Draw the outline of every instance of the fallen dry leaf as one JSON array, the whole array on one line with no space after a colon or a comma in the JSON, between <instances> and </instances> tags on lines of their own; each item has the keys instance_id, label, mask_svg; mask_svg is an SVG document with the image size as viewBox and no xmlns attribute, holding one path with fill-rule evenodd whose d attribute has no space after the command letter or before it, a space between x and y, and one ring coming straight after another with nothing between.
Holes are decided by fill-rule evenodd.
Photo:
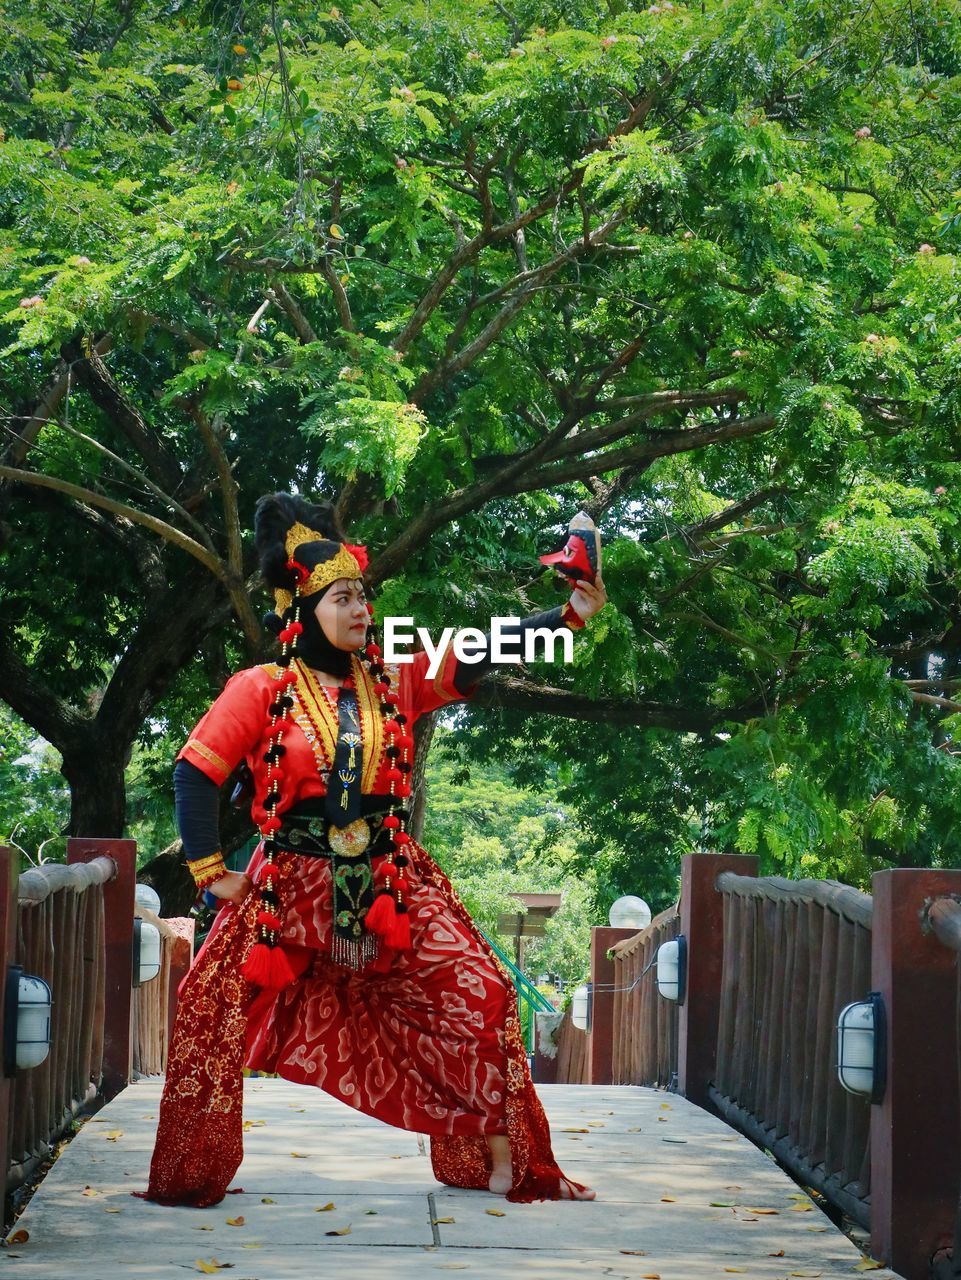
<instances>
[{"instance_id":1,"label":"fallen dry leaf","mask_svg":"<svg viewBox=\"0 0 961 1280\"><path fill-rule=\"evenodd\" d=\"M805 1227L808 1232L822 1233L828 1229L824 1226L816 1225Z\"/></svg>"},{"instance_id":2,"label":"fallen dry leaf","mask_svg":"<svg viewBox=\"0 0 961 1280\"><path fill-rule=\"evenodd\" d=\"M791 1211L796 1212L809 1212L813 1211L814 1207L810 1202L806 1203L798 1203L791 1206Z\"/></svg>"},{"instance_id":3,"label":"fallen dry leaf","mask_svg":"<svg viewBox=\"0 0 961 1280\"><path fill-rule=\"evenodd\" d=\"M785 1252L783 1249L776 1252L769 1253L767 1256L774 1257L781 1257L785 1256Z\"/></svg>"},{"instance_id":4,"label":"fallen dry leaf","mask_svg":"<svg viewBox=\"0 0 961 1280\"><path fill-rule=\"evenodd\" d=\"M821 1271L793 1271L788 1274L793 1277L802 1277L809 1278L809 1280L815 1280L823 1274Z\"/></svg>"},{"instance_id":5,"label":"fallen dry leaf","mask_svg":"<svg viewBox=\"0 0 961 1280\"><path fill-rule=\"evenodd\" d=\"M666 1122L668 1121L668 1117L664 1116L658 1116L657 1118L658 1122Z\"/></svg>"},{"instance_id":6,"label":"fallen dry leaf","mask_svg":"<svg viewBox=\"0 0 961 1280\"><path fill-rule=\"evenodd\" d=\"M334 1210L336 1206L334 1202L328 1202L327 1204L315 1208L315 1212L325 1212L329 1211Z\"/></svg>"},{"instance_id":7,"label":"fallen dry leaf","mask_svg":"<svg viewBox=\"0 0 961 1280\"><path fill-rule=\"evenodd\" d=\"M453 1224L456 1220L452 1217L441 1217L439 1218L435 1218L430 1221L435 1225L442 1224Z\"/></svg>"},{"instance_id":8,"label":"fallen dry leaf","mask_svg":"<svg viewBox=\"0 0 961 1280\"><path fill-rule=\"evenodd\" d=\"M120 1208L113 1208L104 1206L104 1212L114 1214L122 1212Z\"/></svg>"},{"instance_id":9,"label":"fallen dry leaf","mask_svg":"<svg viewBox=\"0 0 961 1280\"><path fill-rule=\"evenodd\" d=\"M504 1211L496 1209L487 1209L485 1211L487 1215L501 1217L506 1216Z\"/></svg>"},{"instance_id":10,"label":"fallen dry leaf","mask_svg":"<svg viewBox=\"0 0 961 1280\"><path fill-rule=\"evenodd\" d=\"M118 1129L107 1132L105 1135L106 1140L115 1142L124 1134L123 1130Z\"/></svg>"},{"instance_id":11,"label":"fallen dry leaf","mask_svg":"<svg viewBox=\"0 0 961 1280\"><path fill-rule=\"evenodd\" d=\"M370 1216L377 1216L378 1211L370 1209L365 1210L365 1215Z\"/></svg>"},{"instance_id":12,"label":"fallen dry leaf","mask_svg":"<svg viewBox=\"0 0 961 1280\"><path fill-rule=\"evenodd\" d=\"M341 1229L333 1229L325 1232L325 1236L344 1236L351 1233L351 1225L349 1224Z\"/></svg>"},{"instance_id":13,"label":"fallen dry leaf","mask_svg":"<svg viewBox=\"0 0 961 1280\"><path fill-rule=\"evenodd\" d=\"M269 1197L261 1197L261 1203L268 1204L275 1204L276 1202L275 1200Z\"/></svg>"},{"instance_id":14,"label":"fallen dry leaf","mask_svg":"<svg viewBox=\"0 0 961 1280\"><path fill-rule=\"evenodd\" d=\"M768 1208L757 1208L749 1207L746 1211L752 1214L763 1215L778 1215L780 1211L776 1209Z\"/></svg>"},{"instance_id":15,"label":"fallen dry leaf","mask_svg":"<svg viewBox=\"0 0 961 1280\"><path fill-rule=\"evenodd\" d=\"M646 1273L648 1274L642 1275L641 1280L660 1280L660 1276L659 1273Z\"/></svg>"},{"instance_id":16,"label":"fallen dry leaf","mask_svg":"<svg viewBox=\"0 0 961 1280\"><path fill-rule=\"evenodd\" d=\"M620 1249L620 1254L635 1256L646 1256L646 1251L630 1249Z\"/></svg>"},{"instance_id":17,"label":"fallen dry leaf","mask_svg":"<svg viewBox=\"0 0 961 1280\"><path fill-rule=\"evenodd\" d=\"M245 1223L245 1219L243 1215L235 1218L228 1218L226 1221L227 1225L234 1227L242 1227Z\"/></svg>"},{"instance_id":18,"label":"fallen dry leaf","mask_svg":"<svg viewBox=\"0 0 961 1280\"><path fill-rule=\"evenodd\" d=\"M672 1109L671 1105L666 1103L661 1103L659 1109L664 1110L668 1110Z\"/></svg>"},{"instance_id":19,"label":"fallen dry leaf","mask_svg":"<svg viewBox=\"0 0 961 1280\"><path fill-rule=\"evenodd\" d=\"M218 1262L216 1258L212 1258L209 1263L201 1259L196 1260L195 1264L198 1270L205 1274L214 1274L224 1269L231 1269L235 1264Z\"/></svg>"},{"instance_id":20,"label":"fallen dry leaf","mask_svg":"<svg viewBox=\"0 0 961 1280\"><path fill-rule=\"evenodd\" d=\"M589 1133L589 1128L566 1127L561 1130L561 1132L570 1133Z\"/></svg>"},{"instance_id":21,"label":"fallen dry leaf","mask_svg":"<svg viewBox=\"0 0 961 1280\"><path fill-rule=\"evenodd\" d=\"M199 1231L212 1231L215 1229L211 1226L207 1225L199 1225L192 1228Z\"/></svg>"},{"instance_id":22,"label":"fallen dry leaf","mask_svg":"<svg viewBox=\"0 0 961 1280\"><path fill-rule=\"evenodd\" d=\"M243 1243L240 1247L244 1249L260 1249L265 1246L260 1242L250 1242L248 1243Z\"/></svg>"},{"instance_id":23,"label":"fallen dry leaf","mask_svg":"<svg viewBox=\"0 0 961 1280\"><path fill-rule=\"evenodd\" d=\"M862 1272L881 1268L883 1264L864 1255L859 1263L854 1268L857 1272Z\"/></svg>"},{"instance_id":24,"label":"fallen dry leaf","mask_svg":"<svg viewBox=\"0 0 961 1280\"><path fill-rule=\"evenodd\" d=\"M293 1151L289 1154L294 1158L308 1158L308 1156L304 1153Z\"/></svg>"},{"instance_id":25,"label":"fallen dry leaf","mask_svg":"<svg viewBox=\"0 0 961 1280\"><path fill-rule=\"evenodd\" d=\"M676 1198L672 1196L662 1196L660 1201L665 1202L676 1203Z\"/></svg>"},{"instance_id":26,"label":"fallen dry leaf","mask_svg":"<svg viewBox=\"0 0 961 1280\"><path fill-rule=\"evenodd\" d=\"M638 1126L639 1127L632 1127L627 1130L627 1132L632 1133L638 1133L642 1132L642 1128Z\"/></svg>"},{"instance_id":27,"label":"fallen dry leaf","mask_svg":"<svg viewBox=\"0 0 961 1280\"><path fill-rule=\"evenodd\" d=\"M29 1233L26 1229L20 1228L6 1239L8 1244L21 1244L26 1243L29 1239Z\"/></svg>"},{"instance_id":28,"label":"fallen dry leaf","mask_svg":"<svg viewBox=\"0 0 961 1280\"><path fill-rule=\"evenodd\" d=\"M725 1272L732 1273L744 1273L747 1269L745 1268L729 1266L724 1268Z\"/></svg>"},{"instance_id":29,"label":"fallen dry leaf","mask_svg":"<svg viewBox=\"0 0 961 1280\"><path fill-rule=\"evenodd\" d=\"M708 1207L715 1207L734 1208L737 1206L730 1202L710 1202Z\"/></svg>"}]
</instances>

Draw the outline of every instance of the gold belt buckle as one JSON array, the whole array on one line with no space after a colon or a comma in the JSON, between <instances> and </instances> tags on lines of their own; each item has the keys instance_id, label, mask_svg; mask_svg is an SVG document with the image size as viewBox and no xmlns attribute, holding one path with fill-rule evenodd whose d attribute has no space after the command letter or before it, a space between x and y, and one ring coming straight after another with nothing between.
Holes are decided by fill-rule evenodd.
<instances>
[{"instance_id":1,"label":"gold belt buckle","mask_svg":"<svg viewBox=\"0 0 961 1280\"><path fill-rule=\"evenodd\" d=\"M371 836L371 828L365 818L359 818L342 828L331 824L328 829L328 841L331 848L339 855L345 857L358 857L365 851L370 842Z\"/></svg>"}]
</instances>

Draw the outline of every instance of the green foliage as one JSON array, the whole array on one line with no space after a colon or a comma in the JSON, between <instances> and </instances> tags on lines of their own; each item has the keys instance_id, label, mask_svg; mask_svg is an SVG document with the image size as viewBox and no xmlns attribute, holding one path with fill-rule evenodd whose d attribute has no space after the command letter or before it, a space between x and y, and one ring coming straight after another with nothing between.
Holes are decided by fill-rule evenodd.
<instances>
[{"instance_id":1,"label":"green foliage","mask_svg":"<svg viewBox=\"0 0 961 1280\"><path fill-rule=\"evenodd\" d=\"M860 13L776 0L605 6L532 0L484 11L462 0L359 0L347 12L304 4L77 6L7 0L0 63L0 427L7 442L39 420L22 465L89 491L83 505L41 488L5 488L0 546L0 642L32 676L67 748L71 729L119 701L130 712L116 758L132 753L130 819L154 847L169 835L169 757L231 669L252 660L233 623L209 628L136 684L147 639L197 594L186 553L92 499L121 500L201 541L224 566L231 546L231 491L198 424L208 422L236 484L243 578L259 613L249 530L257 496L284 487L348 501L349 536L380 552L442 510L431 536L412 540L379 589L379 607L437 630L545 608L557 601L536 556L559 545L568 516L588 502L600 513L610 603L577 639L571 668L532 664L526 679L602 703L595 719L571 718L553 693L534 717L510 704L463 713L452 731L464 760L487 761L514 827L431 819L437 843L488 921L549 831L548 814L513 808L511 787L551 796L567 823L547 847L558 884L580 876L599 912L621 891L641 892L656 911L674 898L679 854L714 844L757 851L768 870L837 875L864 884L879 866L961 863L956 811L961 622L957 576L961 514L961 215L957 158L961 17L957 4L882 0ZM2 662L3 697L27 712L18 665ZM63 825L45 782L29 777L49 830ZM235 568L205 582L212 611ZM25 793L7 749L7 795ZM101 375L81 357L99 342Z\"/></svg>"},{"instance_id":2,"label":"green foliage","mask_svg":"<svg viewBox=\"0 0 961 1280\"><path fill-rule=\"evenodd\" d=\"M0 701L0 842L21 850L21 870L44 860L62 861L65 856L65 839L63 835L69 815L69 790L59 770L60 756Z\"/></svg>"},{"instance_id":3,"label":"green foliage","mask_svg":"<svg viewBox=\"0 0 961 1280\"><path fill-rule=\"evenodd\" d=\"M567 982L578 981L589 966L590 925L604 922L597 899L595 878L590 871L578 872L575 856L577 821L555 798L550 785L538 791L518 784L511 771L495 763L465 767L451 732L442 725L437 728L427 773L428 813L424 835L425 846L451 878L479 927L494 938L500 933L500 918L523 909L513 893L562 891L561 909L546 924L546 936L526 942L525 969L530 978L545 971ZM510 952L513 945L511 935L500 935L500 944Z\"/></svg>"}]
</instances>

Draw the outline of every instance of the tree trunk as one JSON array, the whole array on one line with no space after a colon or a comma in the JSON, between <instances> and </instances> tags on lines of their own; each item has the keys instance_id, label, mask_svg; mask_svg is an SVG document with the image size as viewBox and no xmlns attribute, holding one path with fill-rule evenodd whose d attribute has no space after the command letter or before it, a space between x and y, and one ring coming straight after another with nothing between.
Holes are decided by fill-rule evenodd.
<instances>
[{"instance_id":1,"label":"tree trunk","mask_svg":"<svg viewBox=\"0 0 961 1280\"><path fill-rule=\"evenodd\" d=\"M81 749L64 755L61 771L69 783L71 791L71 814L68 832L71 836L94 838L118 838L123 836L125 824L125 763L122 757L118 758L115 749L110 751L98 749L88 742Z\"/></svg>"}]
</instances>

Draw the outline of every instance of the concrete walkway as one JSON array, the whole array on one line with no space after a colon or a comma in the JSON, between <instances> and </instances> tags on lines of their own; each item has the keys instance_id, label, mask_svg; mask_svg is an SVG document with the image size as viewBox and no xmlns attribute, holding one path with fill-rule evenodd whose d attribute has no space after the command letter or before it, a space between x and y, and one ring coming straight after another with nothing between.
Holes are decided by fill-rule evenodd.
<instances>
[{"instance_id":1,"label":"concrete walkway","mask_svg":"<svg viewBox=\"0 0 961 1280\"><path fill-rule=\"evenodd\" d=\"M604 1277L717 1280L740 1273L754 1280L857 1276L861 1254L800 1189L752 1144L700 1109L675 1096L634 1087L543 1086L540 1090L551 1122L556 1153L565 1171L597 1188L597 1202L511 1204L492 1194L449 1189L434 1181L424 1140L359 1114L317 1090L267 1078L246 1081L246 1159L234 1183L245 1190L206 1210L166 1208L131 1197L131 1190L145 1188L162 1082L152 1078L135 1083L83 1127L48 1174L13 1230L29 1232L29 1239L0 1252L0 1269L25 1279L158 1280L223 1272L234 1280L412 1280L457 1271L505 1280L522 1275L533 1280ZM869 1276L892 1280L893 1272L873 1269Z\"/></svg>"}]
</instances>

